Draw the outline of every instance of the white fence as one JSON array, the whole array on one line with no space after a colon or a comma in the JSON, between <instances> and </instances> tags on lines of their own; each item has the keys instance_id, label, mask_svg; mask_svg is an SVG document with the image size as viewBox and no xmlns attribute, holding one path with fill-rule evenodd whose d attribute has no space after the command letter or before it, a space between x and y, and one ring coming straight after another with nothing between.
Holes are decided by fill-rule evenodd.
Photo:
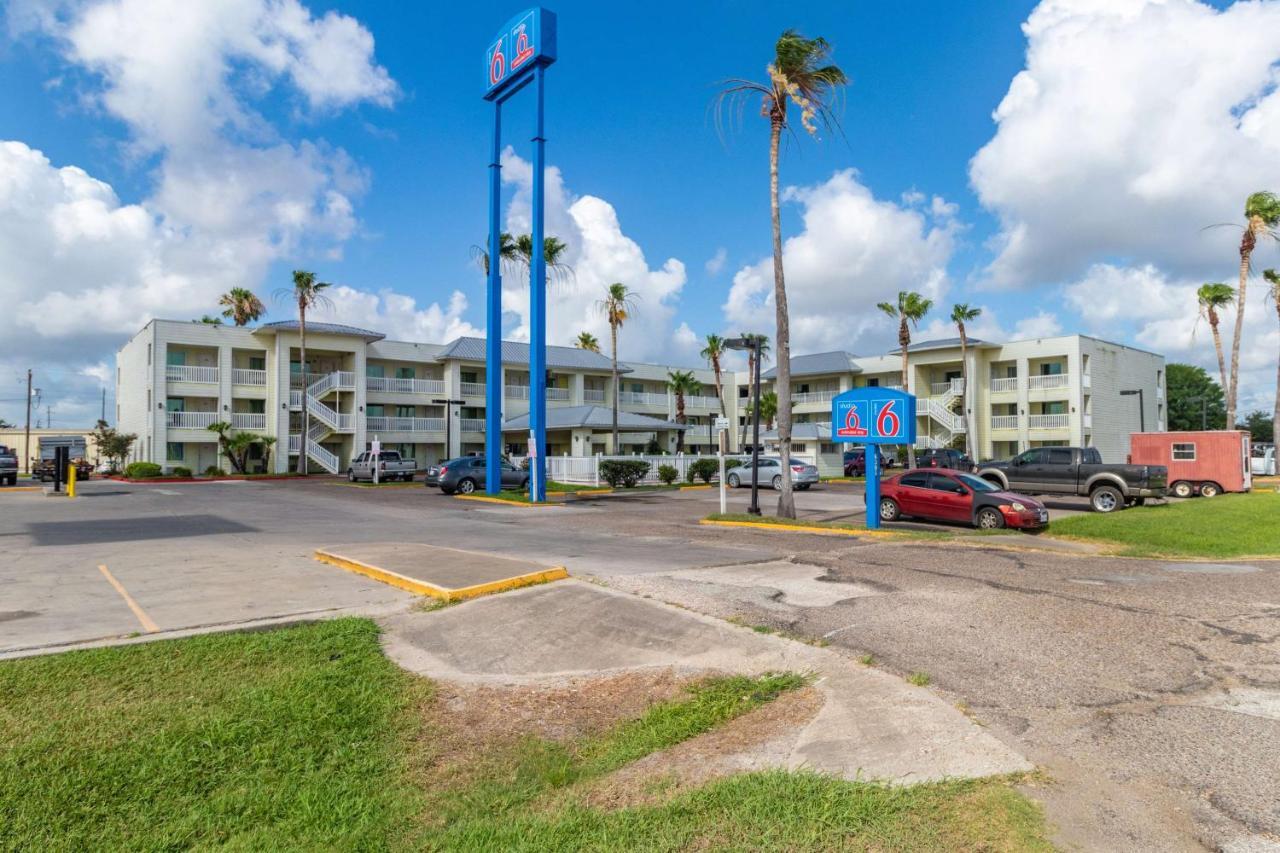
<instances>
[{"instance_id":1,"label":"white fence","mask_svg":"<svg viewBox=\"0 0 1280 853\"><path fill-rule=\"evenodd\" d=\"M166 427L180 429L206 429L218 420L219 415L215 412L179 412L171 411L166 413Z\"/></svg>"},{"instance_id":2,"label":"white fence","mask_svg":"<svg viewBox=\"0 0 1280 853\"><path fill-rule=\"evenodd\" d=\"M427 379L384 377L366 377L366 390L371 391L394 393L419 394L443 394L445 389L444 379Z\"/></svg>"},{"instance_id":3,"label":"white fence","mask_svg":"<svg viewBox=\"0 0 1280 853\"><path fill-rule=\"evenodd\" d=\"M241 430L265 430L267 427L267 415L264 413L233 413L231 416L231 422L234 429Z\"/></svg>"},{"instance_id":4,"label":"white fence","mask_svg":"<svg viewBox=\"0 0 1280 853\"><path fill-rule=\"evenodd\" d=\"M686 482L688 467L700 459L717 460L717 456L679 455L657 455L607 456L551 456L546 459L547 477L552 481L572 484L597 486L605 482L599 473L600 463L609 460L644 461L649 463L649 470L640 482L644 484L657 484L661 482L657 472L661 465L670 465L677 470L677 482ZM749 460L749 455L727 455L725 459ZM523 459L515 458L512 463L518 465L523 464Z\"/></svg>"},{"instance_id":5,"label":"white fence","mask_svg":"<svg viewBox=\"0 0 1280 853\"><path fill-rule=\"evenodd\" d=\"M1036 375L1029 377L1029 390L1042 390L1062 388L1067 388L1070 382L1070 378L1068 374L1058 374Z\"/></svg>"},{"instance_id":6,"label":"white fence","mask_svg":"<svg viewBox=\"0 0 1280 853\"><path fill-rule=\"evenodd\" d=\"M266 387L266 370L261 370L234 368L232 372L233 382L234 385Z\"/></svg>"},{"instance_id":7,"label":"white fence","mask_svg":"<svg viewBox=\"0 0 1280 853\"><path fill-rule=\"evenodd\" d=\"M219 371L218 367L204 366L166 365L166 376L169 381L214 384L219 383Z\"/></svg>"}]
</instances>

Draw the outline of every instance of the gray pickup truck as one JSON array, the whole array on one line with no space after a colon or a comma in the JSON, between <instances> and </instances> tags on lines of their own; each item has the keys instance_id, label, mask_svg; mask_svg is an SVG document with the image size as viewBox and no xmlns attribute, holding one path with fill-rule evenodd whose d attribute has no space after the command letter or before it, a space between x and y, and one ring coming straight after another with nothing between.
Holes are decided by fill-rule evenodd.
<instances>
[{"instance_id":1,"label":"gray pickup truck","mask_svg":"<svg viewBox=\"0 0 1280 853\"><path fill-rule=\"evenodd\" d=\"M380 451L376 463L378 470L378 482L389 482L397 480L412 481L417 472L416 460L404 460L398 451ZM352 482L374 479L374 454L368 450L353 458L347 470L348 479Z\"/></svg>"},{"instance_id":2,"label":"gray pickup truck","mask_svg":"<svg viewBox=\"0 0 1280 853\"><path fill-rule=\"evenodd\" d=\"M982 463L977 475L1008 491L1032 494L1058 494L1088 496L1093 510L1103 513L1141 504L1148 498L1164 498L1167 489L1168 471L1165 466L1122 464L1104 464L1097 448L1043 447L1028 450L1007 461Z\"/></svg>"},{"instance_id":3,"label":"gray pickup truck","mask_svg":"<svg viewBox=\"0 0 1280 853\"><path fill-rule=\"evenodd\" d=\"M18 475L18 462L16 452L6 446L0 445L0 484L5 485L12 486L16 484Z\"/></svg>"}]
</instances>

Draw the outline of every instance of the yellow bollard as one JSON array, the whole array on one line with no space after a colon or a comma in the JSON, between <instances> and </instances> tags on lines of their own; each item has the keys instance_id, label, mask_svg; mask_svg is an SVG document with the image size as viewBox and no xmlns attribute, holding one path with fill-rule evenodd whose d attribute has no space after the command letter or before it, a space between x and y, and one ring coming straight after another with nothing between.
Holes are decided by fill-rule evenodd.
<instances>
[{"instance_id":1,"label":"yellow bollard","mask_svg":"<svg viewBox=\"0 0 1280 853\"><path fill-rule=\"evenodd\" d=\"M67 486L67 494L69 498L75 498L76 494L76 488L77 468L74 464L68 465Z\"/></svg>"}]
</instances>

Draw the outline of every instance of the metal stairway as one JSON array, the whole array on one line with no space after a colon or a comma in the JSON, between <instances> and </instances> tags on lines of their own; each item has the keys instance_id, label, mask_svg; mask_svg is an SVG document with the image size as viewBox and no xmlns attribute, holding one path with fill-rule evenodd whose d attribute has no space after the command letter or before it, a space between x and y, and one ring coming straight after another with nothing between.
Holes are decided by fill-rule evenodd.
<instances>
[{"instance_id":1,"label":"metal stairway","mask_svg":"<svg viewBox=\"0 0 1280 853\"><path fill-rule=\"evenodd\" d=\"M916 443L918 447L942 448L950 446L955 439L967 431L966 419L963 414L964 379L953 379L948 382L939 394L925 398L924 414L942 429L942 434L936 433L929 436L921 436ZM962 411L957 413L954 408L959 403Z\"/></svg>"},{"instance_id":2,"label":"metal stairway","mask_svg":"<svg viewBox=\"0 0 1280 853\"><path fill-rule=\"evenodd\" d=\"M340 458L322 446L321 442L333 433L353 433L355 429L354 417L337 411L324 401L325 397L342 390L354 390L355 385L354 374L342 371L333 371L306 387L303 396L310 421L305 443L307 457L332 474L339 473ZM290 438L290 454L299 452L302 441L295 442Z\"/></svg>"}]
</instances>

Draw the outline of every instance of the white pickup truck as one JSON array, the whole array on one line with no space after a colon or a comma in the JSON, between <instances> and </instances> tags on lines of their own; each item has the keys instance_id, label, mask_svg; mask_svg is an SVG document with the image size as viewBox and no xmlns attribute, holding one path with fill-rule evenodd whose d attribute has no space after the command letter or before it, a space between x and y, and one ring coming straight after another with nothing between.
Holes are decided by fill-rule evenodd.
<instances>
[{"instance_id":1,"label":"white pickup truck","mask_svg":"<svg viewBox=\"0 0 1280 853\"><path fill-rule=\"evenodd\" d=\"M398 451L380 451L376 460L377 470L377 481L388 482L397 480L412 481L417 472L416 467L416 460L404 460ZM347 470L348 481L373 480L375 460L372 452L366 451L353 458Z\"/></svg>"}]
</instances>

